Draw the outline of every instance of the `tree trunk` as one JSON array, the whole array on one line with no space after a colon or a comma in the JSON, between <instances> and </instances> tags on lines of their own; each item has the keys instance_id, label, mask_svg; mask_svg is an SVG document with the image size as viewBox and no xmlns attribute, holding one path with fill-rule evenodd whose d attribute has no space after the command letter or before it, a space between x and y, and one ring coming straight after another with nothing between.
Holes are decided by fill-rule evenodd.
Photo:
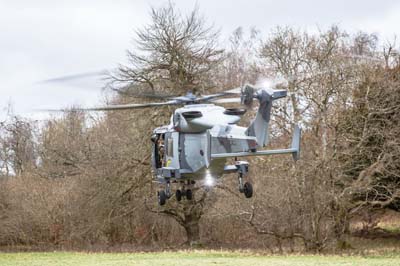
<instances>
[{"instance_id":1,"label":"tree trunk","mask_svg":"<svg viewBox=\"0 0 400 266\"><path fill-rule=\"evenodd\" d=\"M321 140L322 138L322 159L326 159L327 150L328 146L328 126L327 119L326 110L323 110L322 113L321 125L322 135Z\"/></svg>"},{"instance_id":2,"label":"tree trunk","mask_svg":"<svg viewBox=\"0 0 400 266\"><path fill-rule=\"evenodd\" d=\"M193 198L192 200L186 200L178 204L177 200L174 204L169 204L170 209L165 209L160 212L156 211L158 213L162 213L167 215L171 217L176 220L179 224L185 231L187 238L186 242L184 244L193 246L194 245L200 245L200 227L199 223L201 218L204 213L204 202L208 193L205 191L198 195L197 200ZM197 189L194 189L192 193L194 195Z\"/></svg>"},{"instance_id":3,"label":"tree trunk","mask_svg":"<svg viewBox=\"0 0 400 266\"><path fill-rule=\"evenodd\" d=\"M184 228L186 232L187 238L186 244L192 245L196 245L199 244L200 240L200 232L199 219L194 219L185 223Z\"/></svg>"},{"instance_id":4,"label":"tree trunk","mask_svg":"<svg viewBox=\"0 0 400 266\"><path fill-rule=\"evenodd\" d=\"M184 208L184 219L182 225L185 230L187 235L187 239L186 244L192 245L200 245L200 227L199 223L202 216L203 215L204 201L207 195L208 194L204 191L200 194L196 193L197 197L198 195L197 200L193 199L194 200L186 201Z\"/></svg>"}]
</instances>

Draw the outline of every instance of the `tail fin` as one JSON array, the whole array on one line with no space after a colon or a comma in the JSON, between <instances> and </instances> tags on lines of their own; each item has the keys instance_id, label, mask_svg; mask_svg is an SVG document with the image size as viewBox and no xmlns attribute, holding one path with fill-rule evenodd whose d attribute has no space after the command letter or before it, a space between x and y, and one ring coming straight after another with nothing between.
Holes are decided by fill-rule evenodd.
<instances>
[{"instance_id":1,"label":"tail fin","mask_svg":"<svg viewBox=\"0 0 400 266\"><path fill-rule=\"evenodd\" d=\"M301 130L299 126L297 125L295 125L294 131L292 139L291 147L294 151L292 154L294 160L297 161L300 157L300 146L301 134Z\"/></svg>"},{"instance_id":2,"label":"tail fin","mask_svg":"<svg viewBox=\"0 0 400 266\"><path fill-rule=\"evenodd\" d=\"M272 101L286 96L287 94L286 90L278 90L260 89L254 94L254 98L258 99L260 104L255 118L247 129L246 133L250 136L255 136L257 140L258 146L264 147L268 144L269 138L268 129L272 104Z\"/></svg>"}]
</instances>

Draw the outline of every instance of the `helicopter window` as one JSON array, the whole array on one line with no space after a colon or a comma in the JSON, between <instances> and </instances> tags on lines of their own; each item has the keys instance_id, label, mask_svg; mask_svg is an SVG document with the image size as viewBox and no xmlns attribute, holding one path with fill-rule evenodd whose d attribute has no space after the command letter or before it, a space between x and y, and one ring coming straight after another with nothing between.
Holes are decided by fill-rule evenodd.
<instances>
[{"instance_id":1,"label":"helicopter window","mask_svg":"<svg viewBox=\"0 0 400 266\"><path fill-rule=\"evenodd\" d=\"M172 138L168 138L167 143L167 155L171 157L173 157L173 140Z\"/></svg>"}]
</instances>

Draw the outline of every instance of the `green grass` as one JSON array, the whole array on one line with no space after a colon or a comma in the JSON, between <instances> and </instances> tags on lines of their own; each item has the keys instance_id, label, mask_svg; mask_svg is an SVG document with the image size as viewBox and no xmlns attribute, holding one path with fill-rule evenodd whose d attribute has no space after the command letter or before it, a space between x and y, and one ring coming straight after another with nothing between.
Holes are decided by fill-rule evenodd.
<instances>
[{"instance_id":1,"label":"green grass","mask_svg":"<svg viewBox=\"0 0 400 266\"><path fill-rule=\"evenodd\" d=\"M336 256L306 255L270 256L260 255L249 253L205 251L194 251L186 252L183 251L179 252L149 253L88 253L78 252L12 253L0 253L0 266L56 266L60 265L83 266L112 266L135 265L153 265L157 266L166 265L189 266L222 265L252 266L263 265L285 266L328 265L339 265L343 266L358 265L368 266L383 265L387 266L396 265L400 265L400 254L383 255L362 257L360 256Z\"/></svg>"},{"instance_id":2,"label":"green grass","mask_svg":"<svg viewBox=\"0 0 400 266\"><path fill-rule=\"evenodd\" d=\"M394 234L400 234L400 228L398 227L387 227L383 229L388 230L386 231L390 232Z\"/></svg>"}]
</instances>

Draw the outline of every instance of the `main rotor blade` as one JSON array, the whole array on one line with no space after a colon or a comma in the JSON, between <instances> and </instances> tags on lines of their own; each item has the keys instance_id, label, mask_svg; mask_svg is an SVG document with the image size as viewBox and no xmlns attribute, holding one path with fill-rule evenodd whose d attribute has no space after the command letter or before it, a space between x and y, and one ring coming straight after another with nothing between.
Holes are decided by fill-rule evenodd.
<instances>
[{"instance_id":1,"label":"main rotor blade","mask_svg":"<svg viewBox=\"0 0 400 266\"><path fill-rule=\"evenodd\" d=\"M209 101L215 98L221 97L234 94L236 93L233 93L225 91L226 92L224 92L213 94L203 96L197 99L196 98L196 102Z\"/></svg>"},{"instance_id":2,"label":"main rotor blade","mask_svg":"<svg viewBox=\"0 0 400 266\"><path fill-rule=\"evenodd\" d=\"M162 99L172 99L177 97L177 95L171 95L154 93L140 92L133 91L129 90L112 88L111 90L116 92L121 95L137 98L143 98Z\"/></svg>"},{"instance_id":3,"label":"main rotor blade","mask_svg":"<svg viewBox=\"0 0 400 266\"><path fill-rule=\"evenodd\" d=\"M194 101L198 103L203 102L208 102L206 101L213 102L218 103L218 102L213 99L215 98L222 97L230 95L241 94L241 88L237 88L229 90L214 94L206 95L203 96L194 100ZM219 102L222 103L223 103L223 101Z\"/></svg>"},{"instance_id":4,"label":"main rotor blade","mask_svg":"<svg viewBox=\"0 0 400 266\"><path fill-rule=\"evenodd\" d=\"M242 88L243 87L236 87L238 88L231 89L223 92L223 93L228 94L241 94Z\"/></svg>"},{"instance_id":5,"label":"main rotor blade","mask_svg":"<svg viewBox=\"0 0 400 266\"><path fill-rule=\"evenodd\" d=\"M36 82L36 84L56 83L59 83L72 81L82 79L89 77L98 77L107 75L107 70L102 70L98 71L88 72L83 73L68 75L58 77L44 80Z\"/></svg>"},{"instance_id":6,"label":"main rotor blade","mask_svg":"<svg viewBox=\"0 0 400 266\"><path fill-rule=\"evenodd\" d=\"M241 98L237 97L235 98L230 98L214 99L209 102L216 103L241 103Z\"/></svg>"},{"instance_id":7,"label":"main rotor blade","mask_svg":"<svg viewBox=\"0 0 400 266\"><path fill-rule=\"evenodd\" d=\"M104 111L121 110L125 110L136 109L153 107L158 106L174 105L181 104L181 102L175 101L170 101L166 102L156 103L136 104L129 104L113 105L97 107L87 108L72 108L72 110L81 111ZM68 111L65 109L46 109L44 110L40 110L38 111L57 112L61 112Z\"/></svg>"}]
</instances>

